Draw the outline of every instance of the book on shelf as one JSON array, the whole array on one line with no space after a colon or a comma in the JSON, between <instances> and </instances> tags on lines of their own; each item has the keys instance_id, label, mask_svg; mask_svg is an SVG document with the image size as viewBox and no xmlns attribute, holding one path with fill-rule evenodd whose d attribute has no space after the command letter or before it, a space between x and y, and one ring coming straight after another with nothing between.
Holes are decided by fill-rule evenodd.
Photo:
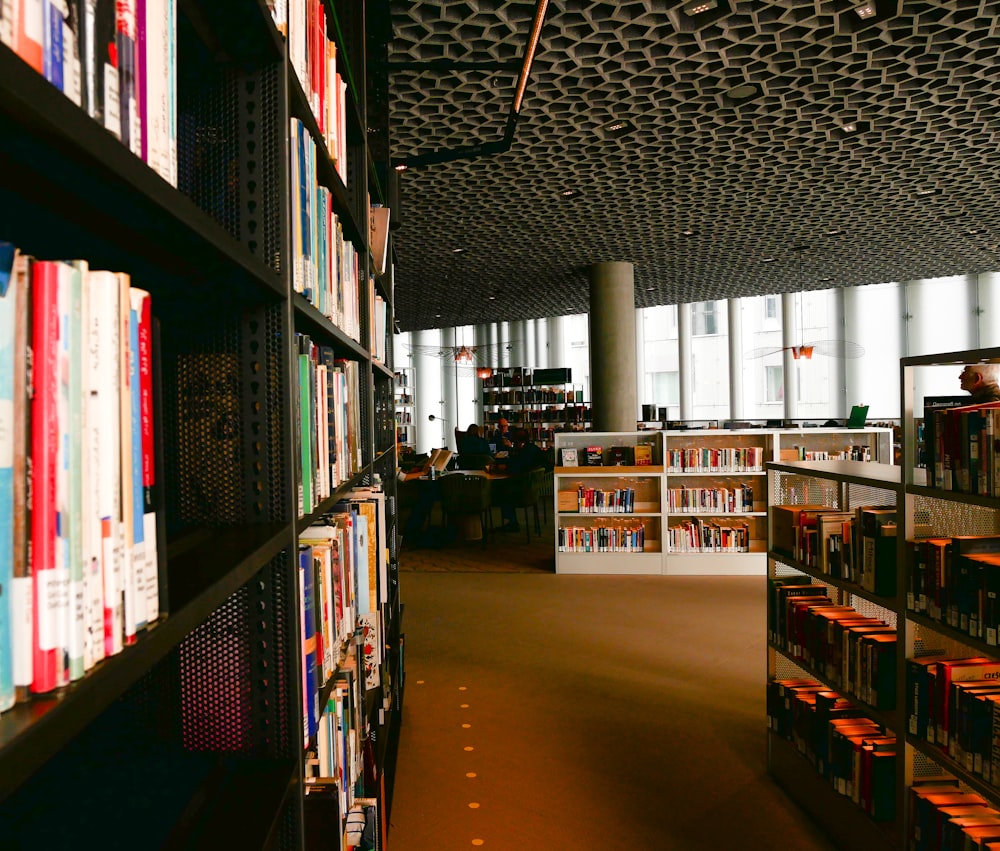
<instances>
[{"instance_id":1,"label":"book on shelf","mask_svg":"<svg viewBox=\"0 0 1000 851\"><path fill-rule=\"evenodd\" d=\"M593 445L583 448L581 459L582 463L581 466L596 466L598 467L603 465L603 447L599 445Z\"/></svg>"},{"instance_id":2,"label":"book on shelf","mask_svg":"<svg viewBox=\"0 0 1000 851\"><path fill-rule=\"evenodd\" d=\"M20 299L24 296L14 279L16 250L11 243L0 243L0 712L9 709L15 702L14 650L13 637L17 612L14 599L14 530L15 514L19 509L15 502L15 412L22 406L16 401L15 375L16 330Z\"/></svg>"},{"instance_id":3,"label":"book on shelf","mask_svg":"<svg viewBox=\"0 0 1000 851\"><path fill-rule=\"evenodd\" d=\"M569 467L578 466L579 462L578 457L578 450L574 447L565 447L560 449L560 457L561 465Z\"/></svg>"},{"instance_id":4,"label":"book on shelf","mask_svg":"<svg viewBox=\"0 0 1000 851\"><path fill-rule=\"evenodd\" d=\"M635 462L634 446L610 446L607 451L606 466L633 466Z\"/></svg>"},{"instance_id":5,"label":"book on shelf","mask_svg":"<svg viewBox=\"0 0 1000 851\"><path fill-rule=\"evenodd\" d=\"M637 466L650 466L653 462L653 447L649 444L637 444L634 448L634 464Z\"/></svg>"}]
</instances>

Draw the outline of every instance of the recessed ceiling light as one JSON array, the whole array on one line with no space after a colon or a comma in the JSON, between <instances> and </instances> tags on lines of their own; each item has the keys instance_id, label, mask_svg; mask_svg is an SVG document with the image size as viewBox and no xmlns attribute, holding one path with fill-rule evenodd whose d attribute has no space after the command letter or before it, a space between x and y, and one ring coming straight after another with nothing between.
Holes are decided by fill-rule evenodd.
<instances>
[{"instance_id":1,"label":"recessed ceiling light","mask_svg":"<svg viewBox=\"0 0 1000 851\"><path fill-rule=\"evenodd\" d=\"M496 296L494 295L490 295L489 297L488 295L488 300L492 300L491 301L496 299Z\"/></svg>"},{"instance_id":2,"label":"recessed ceiling light","mask_svg":"<svg viewBox=\"0 0 1000 851\"><path fill-rule=\"evenodd\" d=\"M649 286L651 287L646 287L646 291L649 292L651 292L655 290L655 287Z\"/></svg>"},{"instance_id":3,"label":"recessed ceiling light","mask_svg":"<svg viewBox=\"0 0 1000 851\"><path fill-rule=\"evenodd\" d=\"M721 93L719 97L722 106L735 106L760 97L763 93L763 89L760 84L746 81L734 83L727 80L720 80Z\"/></svg>"},{"instance_id":4,"label":"recessed ceiling light","mask_svg":"<svg viewBox=\"0 0 1000 851\"><path fill-rule=\"evenodd\" d=\"M848 124L844 124L841 129L846 133L854 133L857 129L857 125L853 123Z\"/></svg>"},{"instance_id":5,"label":"recessed ceiling light","mask_svg":"<svg viewBox=\"0 0 1000 851\"><path fill-rule=\"evenodd\" d=\"M762 258L761 262L765 263L769 263L774 262L775 258L771 257L765 257L767 258Z\"/></svg>"},{"instance_id":6,"label":"recessed ceiling light","mask_svg":"<svg viewBox=\"0 0 1000 851\"><path fill-rule=\"evenodd\" d=\"M452 252L456 254L461 253L462 253L466 250L463 248L456 248L452 249Z\"/></svg>"},{"instance_id":7,"label":"recessed ceiling light","mask_svg":"<svg viewBox=\"0 0 1000 851\"><path fill-rule=\"evenodd\" d=\"M919 189L916 191L916 195L921 196L927 196L936 194L937 191L936 188L930 187Z\"/></svg>"},{"instance_id":8,"label":"recessed ceiling light","mask_svg":"<svg viewBox=\"0 0 1000 851\"><path fill-rule=\"evenodd\" d=\"M691 229L689 228L682 231L682 234L686 236L691 236L695 232Z\"/></svg>"},{"instance_id":9,"label":"recessed ceiling light","mask_svg":"<svg viewBox=\"0 0 1000 851\"><path fill-rule=\"evenodd\" d=\"M716 0L694 0L685 4L682 8L684 13L692 17L717 8L718 5Z\"/></svg>"},{"instance_id":10,"label":"recessed ceiling light","mask_svg":"<svg viewBox=\"0 0 1000 851\"><path fill-rule=\"evenodd\" d=\"M635 131L635 126L629 119L615 119L604 124L600 129L607 135L613 138L616 138L627 135Z\"/></svg>"},{"instance_id":11,"label":"recessed ceiling light","mask_svg":"<svg viewBox=\"0 0 1000 851\"><path fill-rule=\"evenodd\" d=\"M861 20L867 20L874 17L878 13L874 4L875 3L867 2L855 7L854 10Z\"/></svg>"},{"instance_id":12,"label":"recessed ceiling light","mask_svg":"<svg viewBox=\"0 0 1000 851\"><path fill-rule=\"evenodd\" d=\"M577 197L583 193L578 189L566 189L561 191L560 195L565 198L572 198Z\"/></svg>"},{"instance_id":13,"label":"recessed ceiling light","mask_svg":"<svg viewBox=\"0 0 1000 851\"><path fill-rule=\"evenodd\" d=\"M403 163L398 164L394 166L395 171L401 172L407 170L407 165Z\"/></svg>"}]
</instances>

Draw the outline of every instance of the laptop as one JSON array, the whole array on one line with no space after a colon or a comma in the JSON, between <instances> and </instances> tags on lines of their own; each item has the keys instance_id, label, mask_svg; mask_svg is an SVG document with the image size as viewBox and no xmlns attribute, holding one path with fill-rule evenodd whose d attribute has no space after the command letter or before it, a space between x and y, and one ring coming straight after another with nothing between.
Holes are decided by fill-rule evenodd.
<instances>
[{"instance_id":1,"label":"laptop","mask_svg":"<svg viewBox=\"0 0 1000 851\"><path fill-rule=\"evenodd\" d=\"M866 423L869 405L853 405L846 424L846 428L859 429L864 427Z\"/></svg>"}]
</instances>

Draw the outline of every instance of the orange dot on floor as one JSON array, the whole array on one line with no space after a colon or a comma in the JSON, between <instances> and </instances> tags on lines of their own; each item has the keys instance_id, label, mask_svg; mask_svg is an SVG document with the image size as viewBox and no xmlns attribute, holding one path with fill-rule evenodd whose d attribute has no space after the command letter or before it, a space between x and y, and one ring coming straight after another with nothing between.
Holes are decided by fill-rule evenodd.
<instances>
[{"instance_id":1,"label":"orange dot on floor","mask_svg":"<svg viewBox=\"0 0 1000 851\"><path fill-rule=\"evenodd\" d=\"M477 846L481 846L485 844L485 840L476 838L478 839L472 839L472 845Z\"/></svg>"},{"instance_id":2,"label":"orange dot on floor","mask_svg":"<svg viewBox=\"0 0 1000 851\"><path fill-rule=\"evenodd\" d=\"M469 704L462 704L461 703L460 708L469 708Z\"/></svg>"},{"instance_id":3,"label":"orange dot on floor","mask_svg":"<svg viewBox=\"0 0 1000 851\"><path fill-rule=\"evenodd\" d=\"M423 680L417 680L417 684L420 685L424 684L425 681Z\"/></svg>"},{"instance_id":4,"label":"orange dot on floor","mask_svg":"<svg viewBox=\"0 0 1000 851\"><path fill-rule=\"evenodd\" d=\"M462 728L467 729L471 728L471 724L465 723L463 725L462 723Z\"/></svg>"},{"instance_id":5,"label":"orange dot on floor","mask_svg":"<svg viewBox=\"0 0 1000 851\"><path fill-rule=\"evenodd\" d=\"M468 778L473 778L477 777L477 776L476 772L467 772L465 776Z\"/></svg>"},{"instance_id":6,"label":"orange dot on floor","mask_svg":"<svg viewBox=\"0 0 1000 851\"><path fill-rule=\"evenodd\" d=\"M466 688L468 687L463 686L459 687L460 692L461 691L464 691L468 689Z\"/></svg>"},{"instance_id":7,"label":"orange dot on floor","mask_svg":"<svg viewBox=\"0 0 1000 851\"><path fill-rule=\"evenodd\" d=\"M474 747L472 746L465 746L464 749L465 751L469 752L474 750Z\"/></svg>"},{"instance_id":8,"label":"orange dot on floor","mask_svg":"<svg viewBox=\"0 0 1000 851\"><path fill-rule=\"evenodd\" d=\"M470 802L469 805L468 805L470 809L478 809L480 806L480 804L475 802Z\"/></svg>"}]
</instances>

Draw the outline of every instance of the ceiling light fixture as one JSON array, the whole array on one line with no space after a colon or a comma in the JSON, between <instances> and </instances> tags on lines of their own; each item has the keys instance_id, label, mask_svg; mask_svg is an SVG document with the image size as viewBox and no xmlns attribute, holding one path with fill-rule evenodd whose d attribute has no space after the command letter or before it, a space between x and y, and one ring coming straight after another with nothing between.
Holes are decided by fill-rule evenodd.
<instances>
[{"instance_id":1,"label":"ceiling light fixture","mask_svg":"<svg viewBox=\"0 0 1000 851\"><path fill-rule=\"evenodd\" d=\"M407 170L408 166L404 163L399 163L394 166L395 171L400 172Z\"/></svg>"},{"instance_id":2,"label":"ceiling light fixture","mask_svg":"<svg viewBox=\"0 0 1000 851\"><path fill-rule=\"evenodd\" d=\"M455 254L463 253L467 249L461 248L455 248L451 251Z\"/></svg>"},{"instance_id":3,"label":"ceiling light fixture","mask_svg":"<svg viewBox=\"0 0 1000 851\"><path fill-rule=\"evenodd\" d=\"M748 81L733 83L722 79L719 84L722 90L719 99L722 106L736 106L757 98L763 94L763 89L760 84Z\"/></svg>"},{"instance_id":4,"label":"ceiling light fixture","mask_svg":"<svg viewBox=\"0 0 1000 851\"><path fill-rule=\"evenodd\" d=\"M565 189L560 193L561 197L568 198L572 198L577 197L581 195L581 191L577 189Z\"/></svg>"},{"instance_id":5,"label":"ceiling light fixture","mask_svg":"<svg viewBox=\"0 0 1000 851\"><path fill-rule=\"evenodd\" d=\"M693 2L686 3L682 8L683 12L687 15L692 17L717 8L719 4L714 0L693 0Z\"/></svg>"},{"instance_id":6,"label":"ceiling light fixture","mask_svg":"<svg viewBox=\"0 0 1000 851\"><path fill-rule=\"evenodd\" d=\"M761 259L761 262L765 263L769 263L774 262L775 258L771 257L766 257Z\"/></svg>"},{"instance_id":7,"label":"ceiling light fixture","mask_svg":"<svg viewBox=\"0 0 1000 851\"><path fill-rule=\"evenodd\" d=\"M928 196L936 194L937 191L936 188L930 187L918 189L917 188L916 193L917 196Z\"/></svg>"},{"instance_id":8,"label":"ceiling light fixture","mask_svg":"<svg viewBox=\"0 0 1000 851\"><path fill-rule=\"evenodd\" d=\"M686 236L691 236L695 233L692 229L688 228L684 230L683 229L682 234Z\"/></svg>"},{"instance_id":9,"label":"ceiling light fixture","mask_svg":"<svg viewBox=\"0 0 1000 851\"><path fill-rule=\"evenodd\" d=\"M600 129L606 135L612 138L618 138L635 132L636 128L634 124L628 119L616 119L602 125Z\"/></svg>"},{"instance_id":10,"label":"ceiling light fixture","mask_svg":"<svg viewBox=\"0 0 1000 851\"><path fill-rule=\"evenodd\" d=\"M867 20L876 16L877 12L875 5L869 2L867 2L855 7L854 10L860 19Z\"/></svg>"}]
</instances>

